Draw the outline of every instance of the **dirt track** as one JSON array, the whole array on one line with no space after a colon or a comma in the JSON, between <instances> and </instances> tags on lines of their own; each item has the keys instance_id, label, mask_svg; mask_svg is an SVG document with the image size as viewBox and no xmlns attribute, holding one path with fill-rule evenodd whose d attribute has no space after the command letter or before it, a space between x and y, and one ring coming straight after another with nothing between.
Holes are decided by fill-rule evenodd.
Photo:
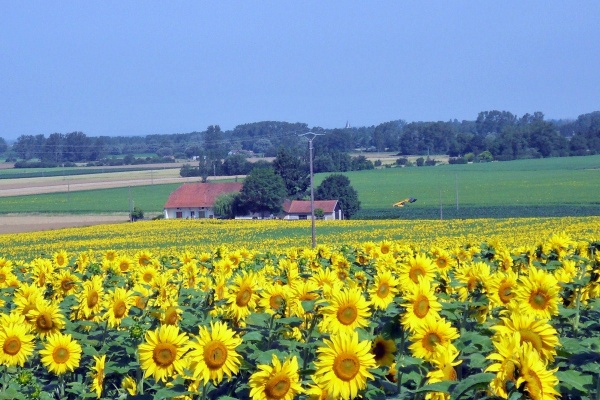
<instances>
[{"instance_id":1,"label":"dirt track","mask_svg":"<svg viewBox=\"0 0 600 400\"><path fill-rule=\"evenodd\" d=\"M100 215L45 215L41 214L19 215L10 214L8 215L0 215L0 234L41 231L72 227L89 226L103 224L128 222L128 214Z\"/></svg>"}]
</instances>

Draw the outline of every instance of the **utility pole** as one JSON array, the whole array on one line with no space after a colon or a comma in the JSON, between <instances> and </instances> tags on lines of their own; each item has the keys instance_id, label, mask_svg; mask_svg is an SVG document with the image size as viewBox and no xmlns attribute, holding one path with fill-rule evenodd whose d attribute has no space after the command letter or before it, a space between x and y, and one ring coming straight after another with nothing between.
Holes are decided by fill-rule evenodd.
<instances>
[{"instance_id":1,"label":"utility pole","mask_svg":"<svg viewBox=\"0 0 600 400\"><path fill-rule=\"evenodd\" d=\"M313 141L316 136L323 135L309 131L310 132L298 135L301 136L306 136L309 142L309 155L310 177L310 187L311 221L312 223L311 228L312 244L312 248L316 248L316 228L315 224L314 203L314 195L313 172Z\"/></svg>"}]
</instances>

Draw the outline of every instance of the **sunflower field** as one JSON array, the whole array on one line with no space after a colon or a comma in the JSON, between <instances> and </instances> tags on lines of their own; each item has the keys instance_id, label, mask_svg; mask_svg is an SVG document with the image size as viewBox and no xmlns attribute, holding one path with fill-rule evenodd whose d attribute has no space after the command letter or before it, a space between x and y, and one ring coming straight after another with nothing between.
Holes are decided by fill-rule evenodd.
<instances>
[{"instance_id":1,"label":"sunflower field","mask_svg":"<svg viewBox=\"0 0 600 400\"><path fill-rule=\"evenodd\" d=\"M239 231L227 224L181 221L170 225L171 231L183 226L195 233L195 242L182 234L179 242L161 230L167 221L54 231L55 243L43 234L2 235L0 261L0 399L77 399L81 398L142 399L484 399L600 399L600 224L597 216L579 219L503 221L486 232L473 221L455 221L443 226L433 221L410 221L415 237L407 236L408 224L385 231L386 222L361 221L364 237L348 223L340 226L354 234L342 235L336 225L320 226L320 245L315 248L299 246L293 230L277 235L269 231L272 222L241 224Z\"/></svg>"}]
</instances>

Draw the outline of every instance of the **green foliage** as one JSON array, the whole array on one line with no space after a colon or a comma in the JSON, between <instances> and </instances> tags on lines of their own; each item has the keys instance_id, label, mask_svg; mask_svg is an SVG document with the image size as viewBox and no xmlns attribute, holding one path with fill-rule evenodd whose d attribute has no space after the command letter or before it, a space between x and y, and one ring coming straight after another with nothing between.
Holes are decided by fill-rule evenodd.
<instances>
[{"instance_id":1,"label":"green foliage","mask_svg":"<svg viewBox=\"0 0 600 400\"><path fill-rule=\"evenodd\" d=\"M132 221L136 221L142 219L144 219L144 213L142 209L137 206L135 206L133 210L130 214L130 218Z\"/></svg>"},{"instance_id":2,"label":"green foliage","mask_svg":"<svg viewBox=\"0 0 600 400\"><path fill-rule=\"evenodd\" d=\"M309 187L310 183L309 167L306 162L302 161L299 156L295 155L288 149L282 147L279 150L275 159L272 164L275 171L283 180L286 190L288 198L293 199L301 199L306 193Z\"/></svg>"},{"instance_id":3,"label":"green foliage","mask_svg":"<svg viewBox=\"0 0 600 400\"><path fill-rule=\"evenodd\" d=\"M228 218L233 218L235 215L233 211L233 207L237 193L226 193L217 197L213 206L213 209L216 215L221 217Z\"/></svg>"},{"instance_id":4,"label":"green foliage","mask_svg":"<svg viewBox=\"0 0 600 400\"><path fill-rule=\"evenodd\" d=\"M358 198L358 194L354 188L350 185L350 181L347 176L339 174L333 174L324 179L315 191L315 199L320 200L338 200L345 218L348 219L352 217L360 208L361 204Z\"/></svg>"},{"instance_id":5,"label":"green foliage","mask_svg":"<svg viewBox=\"0 0 600 400\"><path fill-rule=\"evenodd\" d=\"M258 213L263 217L267 214L275 214L281 211L282 205L286 195L286 190L284 180L271 168L254 168L246 178L242 189L236 200L234 207L236 214L244 214L245 212Z\"/></svg>"}]
</instances>

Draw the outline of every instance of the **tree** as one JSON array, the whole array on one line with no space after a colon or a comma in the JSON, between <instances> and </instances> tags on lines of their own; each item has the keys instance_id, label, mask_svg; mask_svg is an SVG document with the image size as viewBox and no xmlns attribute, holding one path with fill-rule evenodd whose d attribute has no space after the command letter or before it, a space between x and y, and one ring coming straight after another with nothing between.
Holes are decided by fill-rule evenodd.
<instances>
[{"instance_id":1,"label":"tree","mask_svg":"<svg viewBox=\"0 0 600 400\"><path fill-rule=\"evenodd\" d=\"M0 137L0 153L3 153L7 151L8 150L8 146L7 143L4 138Z\"/></svg>"},{"instance_id":2,"label":"tree","mask_svg":"<svg viewBox=\"0 0 600 400\"><path fill-rule=\"evenodd\" d=\"M345 218L348 219L360 209L360 203L357 192L350 184L349 178L344 175L338 174L333 174L326 178L317 188L315 192L315 199L320 200L338 200Z\"/></svg>"},{"instance_id":3,"label":"tree","mask_svg":"<svg viewBox=\"0 0 600 400\"><path fill-rule=\"evenodd\" d=\"M277 155L272 164L275 171L282 178L285 185L288 197L294 199L300 199L305 195L310 184L309 167L304 163L288 149L281 147L278 151Z\"/></svg>"},{"instance_id":4,"label":"tree","mask_svg":"<svg viewBox=\"0 0 600 400\"><path fill-rule=\"evenodd\" d=\"M225 193L217 197L213 206L213 209L216 215L226 218L234 218L235 214L234 213L234 205L235 199L238 194L234 192L230 193Z\"/></svg>"},{"instance_id":5,"label":"tree","mask_svg":"<svg viewBox=\"0 0 600 400\"><path fill-rule=\"evenodd\" d=\"M143 210L136 206L135 206L133 210L130 215L130 217L131 221L135 222L136 221L144 218L144 214Z\"/></svg>"},{"instance_id":6,"label":"tree","mask_svg":"<svg viewBox=\"0 0 600 400\"><path fill-rule=\"evenodd\" d=\"M251 163L247 160L246 156L242 154L234 154L226 157L223 163L223 170L224 174L229 176L238 175L245 175L250 171L252 167Z\"/></svg>"},{"instance_id":7,"label":"tree","mask_svg":"<svg viewBox=\"0 0 600 400\"><path fill-rule=\"evenodd\" d=\"M234 209L237 213L253 212L258 213L263 217L267 214L275 214L281 211L284 200L286 196L286 189L283 179L275 172L273 168L254 168L246 178L240 193L236 198Z\"/></svg>"}]
</instances>

